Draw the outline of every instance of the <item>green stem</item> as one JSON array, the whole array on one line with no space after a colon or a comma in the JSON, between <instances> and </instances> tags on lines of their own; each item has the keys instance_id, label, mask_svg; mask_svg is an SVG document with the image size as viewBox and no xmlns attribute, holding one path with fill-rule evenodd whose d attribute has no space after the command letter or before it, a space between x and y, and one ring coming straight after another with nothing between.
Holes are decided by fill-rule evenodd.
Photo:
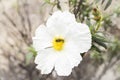
<instances>
[{"instance_id":1,"label":"green stem","mask_svg":"<svg viewBox=\"0 0 120 80\"><path fill-rule=\"evenodd\" d=\"M97 26L95 30L95 34L101 26L101 22L100 20L97 24Z\"/></svg>"}]
</instances>

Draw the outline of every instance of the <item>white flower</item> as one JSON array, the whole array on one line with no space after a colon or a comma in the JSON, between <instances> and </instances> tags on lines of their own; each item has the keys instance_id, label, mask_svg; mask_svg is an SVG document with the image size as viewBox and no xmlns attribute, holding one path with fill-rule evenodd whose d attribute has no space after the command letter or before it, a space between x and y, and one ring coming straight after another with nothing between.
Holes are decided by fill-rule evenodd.
<instances>
[{"instance_id":1,"label":"white flower","mask_svg":"<svg viewBox=\"0 0 120 80\"><path fill-rule=\"evenodd\" d=\"M59 76L68 76L72 72L72 68L73 68L79 64L81 62L82 58L80 54L81 53L86 52L90 49L91 45L91 34L88 26L84 24L76 22L75 17L74 15L67 11L62 12L60 11L56 11L58 12L54 12L52 16L47 20L46 26L44 25L40 25L37 29L35 33L35 37L33 37L33 45L35 49L38 53L35 59L35 63L37 64L37 69L41 70L41 74L47 74L51 73L52 70L55 70Z\"/></svg>"}]
</instances>

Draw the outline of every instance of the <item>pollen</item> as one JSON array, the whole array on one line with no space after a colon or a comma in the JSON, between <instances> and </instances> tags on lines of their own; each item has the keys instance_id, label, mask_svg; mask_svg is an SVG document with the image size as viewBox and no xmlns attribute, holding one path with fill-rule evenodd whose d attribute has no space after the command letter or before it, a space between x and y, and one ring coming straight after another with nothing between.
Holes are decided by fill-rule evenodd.
<instances>
[{"instance_id":1,"label":"pollen","mask_svg":"<svg viewBox=\"0 0 120 80\"><path fill-rule=\"evenodd\" d=\"M53 42L53 48L58 51L61 51L62 50L64 46L64 42L65 42L63 38L61 37L56 37L54 38L52 44Z\"/></svg>"}]
</instances>

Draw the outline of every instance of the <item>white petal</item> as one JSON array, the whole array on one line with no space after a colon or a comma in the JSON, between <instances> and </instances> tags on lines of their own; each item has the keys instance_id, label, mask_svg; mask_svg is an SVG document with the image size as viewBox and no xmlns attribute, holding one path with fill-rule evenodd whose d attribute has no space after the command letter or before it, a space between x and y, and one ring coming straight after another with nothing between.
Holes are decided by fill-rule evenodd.
<instances>
[{"instance_id":1,"label":"white petal","mask_svg":"<svg viewBox=\"0 0 120 80\"><path fill-rule=\"evenodd\" d=\"M46 27L52 28L53 31L57 31L53 34L61 35L63 36L68 32L69 28L69 24L70 26L74 21L75 23L75 16L69 12L67 11L64 12L58 11L56 12L48 19L46 25L48 26ZM52 31L51 30L51 32L52 32Z\"/></svg>"},{"instance_id":2,"label":"white petal","mask_svg":"<svg viewBox=\"0 0 120 80\"><path fill-rule=\"evenodd\" d=\"M73 41L74 43L74 45L75 43L77 47L78 45L80 52L81 53L86 52L90 49L92 41L91 36L91 34L88 26L84 24L78 23L74 23L71 27L71 29L67 35L66 34L66 39L69 40Z\"/></svg>"},{"instance_id":3,"label":"white petal","mask_svg":"<svg viewBox=\"0 0 120 80\"><path fill-rule=\"evenodd\" d=\"M40 70L41 70L41 74L48 74L53 70L55 63L55 62L57 58L56 52L55 54L53 51L53 49L45 49L45 50L38 52L40 53L36 56L35 61L35 63L38 64L36 68Z\"/></svg>"},{"instance_id":4,"label":"white petal","mask_svg":"<svg viewBox=\"0 0 120 80\"><path fill-rule=\"evenodd\" d=\"M66 55L71 64L71 66L72 68L76 66L78 66L78 65L82 60L82 58L80 54L80 50L78 46L77 47L75 43L74 45L74 42L69 41L67 42L66 43L64 49L64 54ZM66 53L67 54L65 54L65 53Z\"/></svg>"},{"instance_id":5,"label":"white petal","mask_svg":"<svg viewBox=\"0 0 120 80\"><path fill-rule=\"evenodd\" d=\"M71 65L69 61L65 55L63 56L59 55L59 57L56 62L55 67L55 69L58 75L61 76L67 76L71 74L72 70L72 69Z\"/></svg>"},{"instance_id":6,"label":"white petal","mask_svg":"<svg viewBox=\"0 0 120 80\"><path fill-rule=\"evenodd\" d=\"M52 42L51 44L52 40L52 37L47 30L47 29L44 25L40 25L37 29L35 33L35 37L33 37L33 45L36 51L38 51L45 48L52 46Z\"/></svg>"},{"instance_id":7,"label":"white petal","mask_svg":"<svg viewBox=\"0 0 120 80\"><path fill-rule=\"evenodd\" d=\"M55 69L58 75L61 76L67 76L71 74L72 70L72 68L76 67L74 66L79 66L77 65L81 62L82 58L80 55L80 52L77 46L75 45L73 44L75 43L70 42L66 42L65 45L64 49L60 52L58 53L59 57L56 62L55 67Z\"/></svg>"}]
</instances>

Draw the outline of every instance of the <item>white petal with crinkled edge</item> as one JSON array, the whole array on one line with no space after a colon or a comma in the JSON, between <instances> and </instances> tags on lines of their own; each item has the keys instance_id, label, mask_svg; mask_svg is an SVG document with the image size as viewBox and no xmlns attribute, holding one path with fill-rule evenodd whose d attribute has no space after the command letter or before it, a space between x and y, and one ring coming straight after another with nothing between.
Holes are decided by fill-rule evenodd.
<instances>
[{"instance_id":1,"label":"white petal with crinkled edge","mask_svg":"<svg viewBox=\"0 0 120 80\"><path fill-rule=\"evenodd\" d=\"M40 70L41 70L41 74L47 74L51 73L54 67L56 60L58 56L57 55L54 51L53 49L49 48L50 49L43 50L39 52L35 59L35 64L36 62L37 66L36 68Z\"/></svg>"},{"instance_id":2,"label":"white petal with crinkled edge","mask_svg":"<svg viewBox=\"0 0 120 80\"><path fill-rule=\"evenodd\" d=\"M55 31L57 32L53 34L59 35L62 35L63 36L67 33L69 29L69 25L70 25L75 22L75 16L67 11L61 12L62 11L58 11L54 13L47 21L46 25L48 28L52 28L53 31ZM52 31L51 30L51 32L52 32Z\"/></svg>"},{"instance_id":3,"label":"white petal with crinkled edge","mask_svg":"<svg viewBox=\"0 0 120 80\"><path fill-rule=\"evenodd\" d=\"M55 68L56 71L59 76L67 76L71 74L73 68L79 64L81 62L82 58L80 54L81 53L86 52L90 49L91 45L91 34L88 26L84 24L78 23L75 20L75 16L67 11L63 12L59 11L57 11L49 18L46 25L47 27L43 29L39 28L36 30L36 34L34 38L33 39L33 44L35 43L36 46L35 46L38 51L39 54L37 55L35 59L35 63L37 64L37 68L40 69L42 74L48 74ZM55 38L57 35L63 37L65 39L65 43L63 48L64 49L60 51L56 51L53 47L42 50L41 49L46 47L50 47L52 42L53 38ZM38 39L40 40L35 40ZM44 41L45 40L47 41Z\"/></svg>"},{"instance_id":4,"label":"white petal with crinkled edge","mask_svg":"<svg viewBox=\"0 0 120 80\"><path fill-rule=\"evenodd\" d=\"M55 65L55 69L58 75L61 76L67 76L71 74L72 70L71 64L68 59L67 59L65 55L64 56L60 56Z\"/></svg>"},{"instance_id":5,"label":"white petal with crinkled edge","mask_svg":"<svg viewBox=\"0 0 120 80\"><path fill-rule=\"evenodd\" d=\"M90 48L92 44L91 34L89 28L86 24L78 23L72 23L74 24L70 26L70 29L66 36L66 39L74 42L74 44L77 44L75 45L79 47L80 54L81 53L87 52Z\"/></svg>"},{"instance_id":6,"label":"white petal with crinkled edge","mask_svg":"<svg viewBox=\"0 0 120 80\"><path fill-rule=\"evenodd\" d=\"M76 65L77 67L80 62L81 62L82 58L79 52L79 50L77 46L73 43L71 42L67 42L65 45L64 49L60 52L58 54L59 56L57 60L55 65L55 69L58 75L61 76L67 76L71 74L72 70L72 67L73 69Z\"/></svg>"},{"instance_id":7,"label":"white petal with crinkled edge","mask_svg":"<svg viewBox=\"0 0 120 80\"><path fill-rule=\"evenodd\" d=\"M53 46L52 45L52 43L51 42L53 37L50 35L47 29L44 25L40 25L37 29L35 33L35 37L31 38L33 39L33 46L37 52L38 51L41 50L45 48Z\"/></svg>"},{"instance_id":8,"label":"white petal with crinkled edge","mask_svg":"<svg viewBox=\"0 0 120 80\"><path fill-rule=\"evenodd\" d=\"M71 64L72 68L76 66L78 66L78 65L82 60L82 58L80 54L79 48L80 47L76 46L77 45L73 43L75 42L69 41L67 41L64 48L64 54L66 54L66 58L67 57Z\"/></svg>"},{"instance_id":9,"label":"white petal with crinkled edge","mask_svg":"<svg viewBox=\"0 0 120 80\"><path fill-rule=\"evenodd\" d=\"M61 76L67 76L71 74L72 70L72 67L73 69L76 65L77 67L80 62L81 62L82 58L79 52L79 50L77 46L73 43L69 41L69 43L68 41L65 45L65 48L61 51L55 51L54 49L50 48L44 50L39 52L40 53L36 56L35 61L36 65L37 63L37 68L41 70L41 74L47 74L51 72L54 67L55 67L55 69L58 75Z\"/></svg>"}]
</instances>

